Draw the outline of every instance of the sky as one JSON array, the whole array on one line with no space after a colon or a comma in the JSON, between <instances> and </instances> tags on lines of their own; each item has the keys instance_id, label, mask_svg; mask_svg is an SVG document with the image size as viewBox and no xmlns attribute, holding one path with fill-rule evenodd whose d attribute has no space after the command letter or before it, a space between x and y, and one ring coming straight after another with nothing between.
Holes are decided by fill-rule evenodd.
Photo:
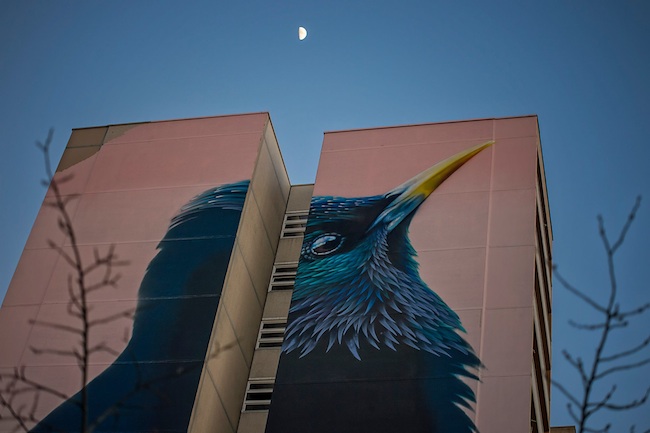
<instances>
[{"instance_id":1,"label":"sky","mask_svg":"<svg viewBox=\"0 0 650 433\"><path fill-rule=\"evenodd\" d=\"M292 183L313 183L324 131L465 119L538 114L554 235L553 260L563 275L597 299L606 299L608 287L605 257L597 230L596 215L602 214L610 236L620 229L638 194L645 198L617 259L621 306L626 309L650 301L647 246L650 242L650 182L648 178L650 119L650 2L639 0L453 1L318 0L270 1L6 0L0 1L0 193L0 300L4 295L46 191L39 182L43 175L43 161L34 144L54 128L53 159L58 162L72 128L165 119L269 111ZM561 358L565 348L589 358L595 335L568 328L567 319L594 320L587 308L555 282L553 297L553 377L572 387L580 385L576 375ZM606 415L617 431L627 431L631 422L650 429L649 409ZM621 349L641 340L650 327L650 316L638 319L613 340ZM648 368L619 381L620 397L634 397L650 384ZM560 392L552 391L552 425L570 424ZM306 27L309 37L299 42L298 26Z\"/></svg>"}]
</instances>

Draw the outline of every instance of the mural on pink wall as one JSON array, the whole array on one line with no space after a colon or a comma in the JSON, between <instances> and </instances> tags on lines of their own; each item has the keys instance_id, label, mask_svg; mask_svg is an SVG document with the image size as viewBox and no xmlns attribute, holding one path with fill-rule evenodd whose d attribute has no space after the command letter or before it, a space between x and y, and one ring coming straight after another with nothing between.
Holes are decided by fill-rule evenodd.
<instances>
[{"instance_id":1,"label":"mural on pink wall","mask_svg":"<svg viewBox=\"0 0 650 433\"><path fill-rule=\"evenodd\" d=\"M64 402L33 428L32 432L76 432L80 431L113 432L183 432L187 429L201 372L249 182L243 181L209 189L193 199L172 219L167 232L158 245L158 252L149 265L140 286L131 339L125 349L111 365L85 387L88 401L87 428L81 428L81 391Z\"/></svg>"},{"instance_id":2,"label":"mural on pink wall","mask_svg":"<svg viewBox=\"0 0 650 433\"><path fill-rule=\"evenodd\" d=\"M477 428L466 412L476 400L469 383L478 379L476 372L481 366L480 360L462 335L465 331L457 314L432 290L420 278L414 249L408 237L409 225L418 208L436 188L461 166L492 143L488 142L465 150L437 164L383 195L353 198L319 196L313 197L295 284L284 342L266 429L266 433L299 432L432 432L472 433Z\"/></svg>"}]
</instances>

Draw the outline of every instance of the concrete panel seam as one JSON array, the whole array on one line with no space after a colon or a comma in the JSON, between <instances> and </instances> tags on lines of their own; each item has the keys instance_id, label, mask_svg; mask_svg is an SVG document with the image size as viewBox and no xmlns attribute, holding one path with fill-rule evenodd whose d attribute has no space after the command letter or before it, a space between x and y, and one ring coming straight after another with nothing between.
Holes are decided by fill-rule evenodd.
<instances>
[{"instance_id":1,"label":"concrete panel seam","mask_svg":"<svg viewBox=\"0 0 650 433\"><path fill-rule=\"evenodd\" d=\"M251 363L247 362L246 356L241 344L239 337L235 334L237 345L239 349L242 356L243 361L250 373L250 368L252 363L252 359L251 358ZM230 324L230 325L233 330L237 329L234 325L231 318L227 308L224 307L223 309Z\"/></svg>"},{"instance_id":2,"label":"concrete panel seam","mask_svg":"<svg viewBox=\"0 0 650 433\"><path fill-rule=\"evenodd\" d=\"M487 229L485 244L484 274L482 296L482 310L480 320L479 355L480 360L484 358L485 342L486 329L485 331L487 294L489 275L489 251L490 241L493 198L493 194L489 193L488 196ZM493 145L489 150L491 152L490 165L489 190L490 192L494 182L494 166L495 162ZM480 404L475 404L475 419L479 421ZM476 393L476 401L481 401L481 387L479 383ZM495 122L493 118L492 123L492 138L494 141L495 131ZM483 373L481 370L480 377L483 377Z\"/></svg>"},{"instance_id":3,"label":"concrete panel seam","mask_svg":"<svg viewBox=\"0 0 650 433\"><path fill-rule=\"evenodd\" d=\"M469 138L462 140L427 141L423 141L399 144L389 145L383 145L379 148L395 148L416 146L437 145L442 145L452 143L465 144L469 141L475 141L488 140L490 139L489 135L484 137ZM321 154L327 153L350 152L355 151L372 150L376 150L378 146L370 146L366 147L360 147L340 149L326 150L322 150ZM514 138L520 138L518 137L511 137Z\"/></svg>"},{"instance_id":4,"label":"concrete panel seam","mask_svg":"<svg viewBox=\"0 0 650 433\"><path fill-rule=\"evenodd\" d=\"M273 248L273 244L271 240L267 226L267 222L266 221L261 213L259 202L258 202L254 192L251 187L249 191L251 194L255 203L255 207L262 222L262 226L264 229L265 237L267 241L268 245L273 253L274 254L276 253L276 249Z\"/></svg>"},{"instance_id":5,"label":"concrete panel seam","mask_svg":"<svg viewBox=\"0 0 650 433\"><path fill-rule=\"evenodd\" d=\"M223 137L234 136L250 135L259 136L261 130L254 132L242 132L234 133L216 134L196 135L192 135L172 137L163 137L151 139L144 140L140 140L122 141L115 143L106 142L102 144L108 144L112 146L124 145L129 144L146 143L150 143L162 141L170 141L183 140L197 138Z\"/></svg>"},{"instance_id":6,"label":"concrete panel seam","mask_svg":"<svg viewBox=\"0 0 650 433\"><path fill-rule=\"evenodd\" d=\"M236 428L232 420L231 420L222 398L220 394L219 390L215 383L211 373L209 369L206 369L210 381L210 385L214 387L215 391L215 393L217 396L221 405L223 412L224 413L229 424L232 432L236 432Z\"/></svg>"},{"instance_id":7,"label":"concrete panel seam","mask_svg":"<svg viewBox=\"0 0 650 433\"><path fill-rule=\"evenodd\" d=\"M284 183L291 185L287 174L286 179L281 179L276 166L273 162L273 155L272 157L269 147L269 143L264 147L268 153L268 154L278 185L282 185ZM289 193L284 198L284 208L286 209L289 197ZM280 153L280 157L282 157L281 153L278 147L278 152ZM285 168L285 175L286 173L286 166ZM289 189L290 192L290 185Z\"/></svg>"},{"instance_id":8,"label":"concrete panel seam","mask_svg":"<svg viewBox=\"0 0 650 433\"><path fill-rule=\"evenodd\" d=\"M258 304L262 310L263 312L264 304L262 301L259 297L257 291L254 286L254 282L247 264L243 257L239 244L236 240L236 244L237 248L236 249L241 257L241 261L244 265L245 270L250 282L252 287L253 287L253 291Z\"/></svg>"}]
</instances>

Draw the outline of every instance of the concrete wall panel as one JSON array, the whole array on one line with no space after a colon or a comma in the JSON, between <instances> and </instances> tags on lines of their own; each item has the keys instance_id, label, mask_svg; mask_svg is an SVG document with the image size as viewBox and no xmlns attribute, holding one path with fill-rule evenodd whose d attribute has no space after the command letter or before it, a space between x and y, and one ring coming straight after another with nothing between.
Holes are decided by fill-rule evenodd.
<instances>
[{"instance_id":1,"label":"concrete wall panel","mask_svg":"<svg viewBox=\"0 0 650 433\"><path fill-rule=\"evenodd\" d=\"M489 248L489 271L487 275L486 295L485 304L487 308L501 308L532 307L534 298L535 247L529 246L519 246L517 247L495 247Z\"/></svg>"},{"instance_id":2,"label":"concrete wall panel","mask_svg":"<svg viewBox=\"0 0 650 433\"><path fill-rule=\"evenodd\" d=\"M511 139L509 138L499 139L498 144L500 145L494 147L494 162L492 182L492 190L520 189L530 189L535 188L536 181L537 152L539 141L538 137L532 136Z\"/></svg>"},{"instance_id":3,"label":"concrete wall panel","mask_svg":"<svg viewBox=\"0 0 650 433\"><path fill-rule=\"evenodd\" d=\"M510 246L535 245L535 221L536 205L535 190L531 189L519 190L495 191L492 193L489 235L489 246Z\"/></svg>"},{"instance_id":4,"label":"concrete wall panel","mask_svg":"<svg viewBox=\"0 0 650 433\"><path fill-rule=\"evenodd\" d=\"M267 113L252 113L254 114L234 115L174 120L155 122L110 126L104 143L109 145L153 140L220 135L230 135L255 132L262 133L265 127L269 117ZM117 132L112 132L113 128Z\"/></svg>"},{"instance_id":5,"label":"concrete wall panel","mask_svg":"<svg viewBox=\"0 0 650 433\"><path fill-rule=\"evenodd\" d=\"M530 375L523 376L485 377L479 385L479 399L481 403L477 411L477 426L480 432L520 432L523 427L525 432L530 430L530 405L531 383ZM513 396L521 396L514 399Z\"/></svg>"},{"instance_id":6,"label":"concrete wall panel","mask_svg":"<svg viewBox=\"0 0 650 433\"><path fill-rule=\"evenodd\" d=\"M55 251L50 249L36 249L28 250L24 250L11 282L6 296L3 302L2 306L25 305L30 305L39 304L43 299L48 288L49 283L59 258L59 254ZM33 267L34 263L39 263L41 271L35 273Z\"/></svg>"},{"instance_id":7,"label":"concrete wall panel","mask_svg":"<svg viewBox=\"0 0 650 433\"><path fill-rule=\"evenodd\" d=\"M130 142L118 145L107 146L99 153L87 186L89 192L117 191L128 189L175 188L191 185L205 185L209 187L251 178L253 166L257 157L257 147L260 137L259 131L243 134L195 137L139 142ZM233 160L239 163L233 164Z\"/></svg>"},{"instance_id":8,"label":"concrete wall panel","mask_svg":"<svg viewBox=\"0 0 650 433\"><path fill-rule=\"evenodd\" d=\"M283 318L287 317L291 300L292 291L286 290L276 291L268 293L264 308L263 317L266 318Z\"/></svg>"},{"instance_id":9,"label":"concrete wall panel","mask_svg":"<svg viewBox=\"0 0 650 433\"><path fill-rule=\"evenodd\" d=\"M445 300L452 309L482 308L484 295L483 290L485 278L485 264L486 260L484 248L463 248L459 249L419 250L418 257L428 266L420 268L420 275L430 288L437 292L448 287L456 286L463 289L453 291L447 290Z\"/></svg>"},{"instance_id":10,"label":"concrete wall panel","mask_svg":"<svg viewBox=\"0 0 650 433\"><path fill-rule=\"evenodd\" d=\"M31 328L31 322L36 319L38 311L38 306L28 305L11 306L7 305L0 309L0 345L3 349L0 353L0 367L12 368L19 365L24 353L30 350L27 342Z\"/></svg>"},{"instance_id":11,"label":"concrete wall panel","mask_svg":"<svg viewBox=\"0 0 650 433\"><path fill-rule=\"evenodd\" d=\"M104 127L97 127L74 129L68 142L67 147L70 148L94 146L101 146L108 130L108 127L102 126Z\"/></svg>"},{"instance_id":12,"label":"concrete wall panel","mask_svg":"<svg viewBox=\"0 0 650 433\"><path fill-rule=\"evenodd\" d=\"M273 349L270 348L266 349L260 349L256 351L251 368L250 376L254 378L267 378L274 377L276 372L280 356L280 349Z\"/></svg>"},{"instance_id":13,"label":"concrete wall panel","mask_svg":"<svg viewBox=\"0 0 650 433\"><path fill-rule=\"evenodd\" d=\"M216 390L225 409L226 414L231 425L236 428L241 411L245 387L240 386L243 381L244 385L249 377L249 365L240 347L230 318L224 309L220 309L217 317L212 347L207 360L207 377L204 376L202 385L199 390L210 384L204 382L209 378ZM195 412L190 425L190 431L194 431L197 420L213 417L210 411L207 407L205 412Z\"/></svg>"},{"instance_id":14,"label":"concrete wall panel","mask_svg":"<svg viewBox=\"0 0 650 433\"><path fill-rule=\"evenodd\" d=\"M488 140L492 138L494 126L492 118L483 120L465 121L417 125L409 125L392 127L333 132L326 134L326 141L323 151L336 151L345 149L378 148L423 143L444 143L456 141Z\"/></svg>"}]
</instances>

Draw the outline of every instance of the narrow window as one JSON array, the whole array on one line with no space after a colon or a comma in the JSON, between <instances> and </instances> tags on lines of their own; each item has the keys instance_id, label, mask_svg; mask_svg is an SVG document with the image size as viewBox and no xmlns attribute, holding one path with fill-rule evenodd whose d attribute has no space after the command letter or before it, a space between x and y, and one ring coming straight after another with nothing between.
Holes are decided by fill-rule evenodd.
<instances>
[{"instance_id":1,"label":"narrow window","mask_svg":"<svg viewBox=\"0 0 650 433\"><path fill-rule=\"evenodd\" d=\"M293 290L294 287L298 264L296 263L288 263L284 264L276 264L274 267L269 287L269 291L282 290Z\"/></svg>"},{"instance_id":2,"label":"narrow window","mask_svg":"<svg viewBox=\"0 0 650 433\"><path fill-rule=\"evenodd\" d=\"M257 344L257 348L281 348L287 324L286 318L285 320L263 320L259 332Z\"/></svg>"},{"instance_id":3,"label":"narrow window","mask_svg":"<svg viewBox=\"0 0 650 433\"><path fill-rule=\"evenodd\" d=\"M243 410L244 412L253 411L263 411L269 409L273 390L274 383L272 379L267 379L263 380L259 380L249 381L247 386Z\"/></svg>"},{"instance_id":4,"label":"narrow window","mask_svg":"<svg viewBox=\"0 0 650 433\"><path fill-rule=\"evenodd\" d=\"M289 212L285 214L281 238L298 237L303 236L306 228L308 215L308 210L301 211Z\"/></svg>"}]
</instances>

